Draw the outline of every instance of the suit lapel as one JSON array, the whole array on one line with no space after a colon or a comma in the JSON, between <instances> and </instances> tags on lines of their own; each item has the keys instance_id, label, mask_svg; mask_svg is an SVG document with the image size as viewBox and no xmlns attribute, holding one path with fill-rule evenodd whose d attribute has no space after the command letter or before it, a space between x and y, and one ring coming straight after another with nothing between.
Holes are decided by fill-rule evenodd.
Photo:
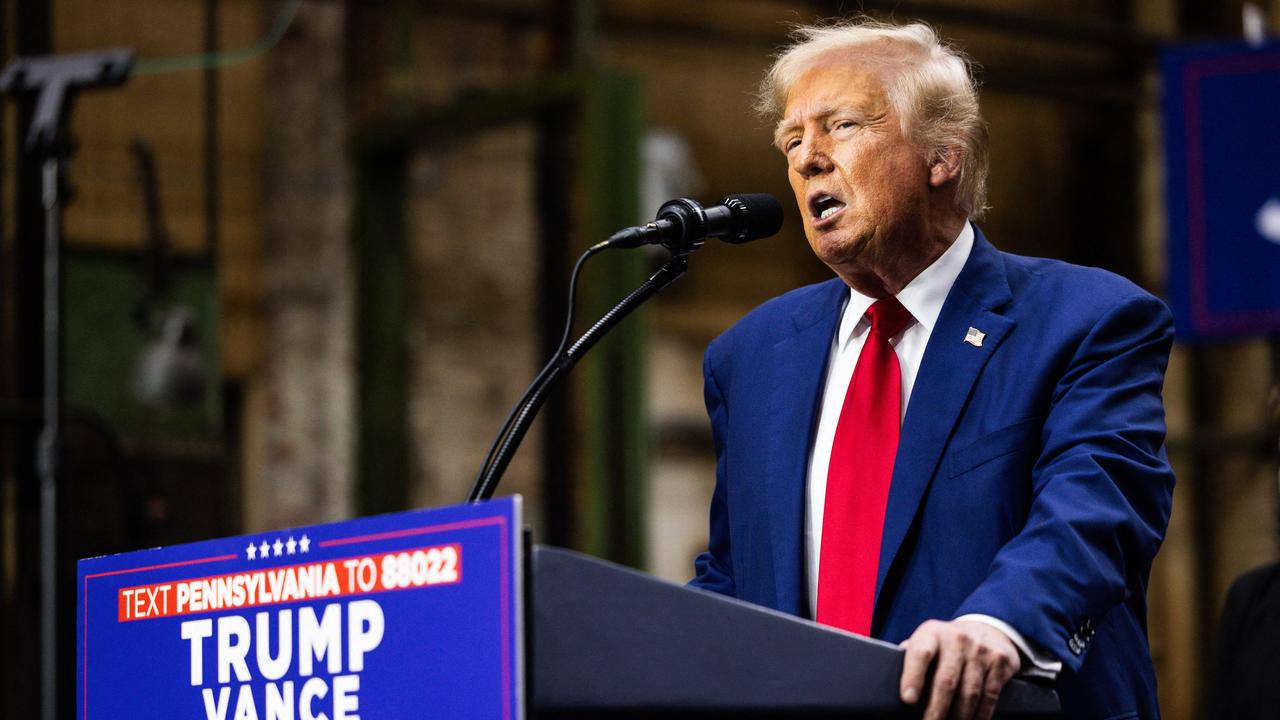
<instances>
[{"instance_id":1,"label":"suit lapel","mask_svg":"<svg viewBox=\"0 0 1280 720\"><path fill-rule=\"evenodd\" d=\"M896 458L883 531L876 589L878 605L885 578L911 525L933 478L940 459L982 369L1015 323L998 312L1012 298L1001 256L977 231L969 258L948 295L926 348L905 416ZM964 341L971 327L985 334L979 347Z\"/></svg>"},{"instance_id":2,"label":"suit lapel","mask_svg":"<svg viewBox=\"0 0 1280 720\"><path fill-rule=\"evenodd\" d=\"M805 493L809 452L832 340L848 290L841 280L835 279L821 288L818 302L798 308L792 318L795 332L772 347L772 389L767 420L769 448L767 473L770 531L778 610L804 616L808 614L805 602L804 546Z\"/></svg>"}]
</instances>

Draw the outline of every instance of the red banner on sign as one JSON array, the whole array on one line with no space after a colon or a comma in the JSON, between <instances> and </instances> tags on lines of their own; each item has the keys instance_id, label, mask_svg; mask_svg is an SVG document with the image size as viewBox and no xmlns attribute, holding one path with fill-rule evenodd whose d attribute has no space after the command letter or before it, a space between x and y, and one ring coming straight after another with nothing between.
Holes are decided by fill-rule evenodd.
<instances>
[{"instance_id":1,"label":"red banner on sign","mask_svg":"<svg viewBox=\"0 0 1280 720\"><path fill-rule=\"evenodd\" d=\"M118 591L118 620L122 622L338 597L458 583L462 575L462 548L455 543L360 556L123 588Z\"/></svg>"}]
</instances>

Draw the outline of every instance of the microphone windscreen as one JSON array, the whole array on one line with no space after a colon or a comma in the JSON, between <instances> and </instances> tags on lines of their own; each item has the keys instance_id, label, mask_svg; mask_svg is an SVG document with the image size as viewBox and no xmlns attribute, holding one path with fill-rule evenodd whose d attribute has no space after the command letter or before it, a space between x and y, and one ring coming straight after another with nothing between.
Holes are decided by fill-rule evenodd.
<instances>
[{"instance_id":1,"label":"microphone windscreen","mask_svg":"<svg viewBox=\"0 0 1280 720\"><path fill-rule=\"evenodd\" d=\"M772 236L781 229L783 221L783 207L772 195L765 193L745 193L727 196L720 202L731 208L737 218L744 223L741 231L723 239L736 244Z\"/></svg>"}]
</instances>

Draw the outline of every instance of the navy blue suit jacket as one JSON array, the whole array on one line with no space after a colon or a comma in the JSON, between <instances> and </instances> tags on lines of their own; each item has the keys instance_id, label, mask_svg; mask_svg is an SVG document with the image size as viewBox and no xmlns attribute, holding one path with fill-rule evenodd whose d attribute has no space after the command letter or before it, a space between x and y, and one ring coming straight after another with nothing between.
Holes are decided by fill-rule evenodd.
<instances>
[{"instance_id":1,"label":"navy blue suit jacket","mask_svg":"<svg viewBox=\"0 0 1280 720\"><path fill-rule=\"evenodd\" d=\"M1146 587L1149 569L1168 523L1174 479L1164 452L1163 377L1172 341L1172 319L1164 304L1123 278L1101 270L998 252L978 232L970 257L950 292L928 342L903 423L884 526L872 634L892 642L902 641L924 621L980 612L1003 620L1064 662L1057 684L1067 718L1159 717L1146 630ZM808 459L831 344L849 288L837 279L789 292L756 309L709 345L704 364L706 401L713 427L718 462L708 550L697 559L695 585L800 616L808 615L803 532ZM963 341L970 327L986 334L979 348Z\"/></svg>"}]
</instances>

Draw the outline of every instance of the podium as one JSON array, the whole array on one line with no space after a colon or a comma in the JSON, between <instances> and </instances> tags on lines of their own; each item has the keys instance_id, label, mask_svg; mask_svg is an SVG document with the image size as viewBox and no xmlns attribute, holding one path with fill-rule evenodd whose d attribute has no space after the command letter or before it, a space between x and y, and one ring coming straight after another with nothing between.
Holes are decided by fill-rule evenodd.
<instances>
[{"instance_id":1,"label":"podium","mask_svg":"<svg viewBox=\"0 0 1280 720\"><path fill-rule=\"evenodd\" d=\"M897 700L903 652L893 645L852 635L739 601L675 584L568 550L526 545L518 496L483 503L376 516L81 560L78 567L76 715L79 720L126 717L144 720L184 717L224 720L241 717L348 720L357 717L397 720L437 717L518 720L522 718L909 717L920 713ZM1057 697L1049 687L1016 681L1007 687L997 711L1000 717L1050 718L1058 713Z\"/></svg>"},{"instance_id":2,"label":"podium","mask_svg":"<svg viewBox=\"0 0 1280 720\"><path fill-rule=\"evenodd\" d=\"M854 636L804 620L702 590L677 586L630 569L567 550L535 545L528 567L528 707L534 718L644 717L667 718L740 717L918 717L920 708L905 705L898 700L903 651L891 644ZM1015 679L1004 688L995 716L1002 718L1055 718L1061 713L1056 693L1046 685Z\"/></svg>"}]
</instances>

